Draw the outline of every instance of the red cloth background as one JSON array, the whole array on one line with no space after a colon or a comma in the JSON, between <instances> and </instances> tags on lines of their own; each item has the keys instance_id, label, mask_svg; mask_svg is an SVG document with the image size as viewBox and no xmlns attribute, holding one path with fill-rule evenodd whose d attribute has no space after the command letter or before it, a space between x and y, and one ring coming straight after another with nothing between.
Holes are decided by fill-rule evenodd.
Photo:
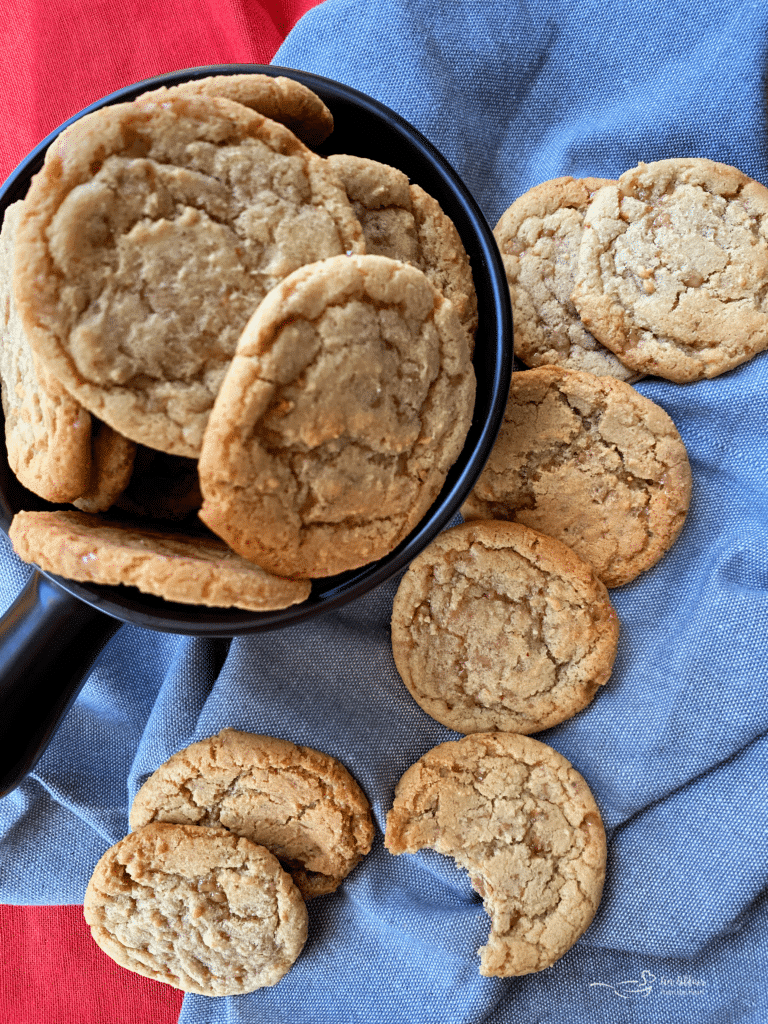
<instances>
[{"instance_id":1,"label":"red cloth background","mask_svg":"<svg viewBox=\"0 0 768 1024\"><path fill-rule=\"evenodd\" d=\"M21 159L56 126L95 100L119 88L162 73L193 66L226 63L268 63L294 23L319 0L4 0L0 29L0 181L4 181ZM79 906L47 907L0 907L0 1020L21 1024L175 1024L181 1008L181 992L118 968L93 942Z\"/></svg>"}]
</instances>

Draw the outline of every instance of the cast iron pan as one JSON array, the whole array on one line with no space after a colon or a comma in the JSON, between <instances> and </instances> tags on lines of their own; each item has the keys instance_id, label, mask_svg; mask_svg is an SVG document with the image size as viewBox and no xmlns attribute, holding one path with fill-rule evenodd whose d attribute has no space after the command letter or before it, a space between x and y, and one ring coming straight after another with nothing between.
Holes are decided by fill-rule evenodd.
<instances>
[{"instance_id":1,"label":"cast iron pan","mask_svg":"<svg viewBox=\"0 0 768 1024\"><path fill-rule=\"evenodd\" d=\"M25 195L32 177L42 166L45 150L62 129L90 111L109 104L129 101L148 89L209 75L255 72L293 77L315 91L333 112L335 131L319 151L324 155L336 152L366 156L398 167L436 199L456 225L470 257L478 296L479 320L474 361L478 385L474 419L463 450L435 504L417 528L390 555L360 569L315 582L305 603L280 611L258 613L183 605L142 594L135 588L76 583L37 570L0 623L0 795L6 795L34 767L103 647L123 622L154 630L205 637L230 637L287 626L338 607L368 591L405 567L453 517L477 478L489 454L503 417L512 366L512 329L509 299L503 266L491 231L473 198L448 163L424 137L393 111L356 90L316 75L273 66L229 65L190 69L161 76L115 92L82 111L46 138L17 168L0 190L0 218L7 206ZM8 467L3 434L0 430L0 524L7 533L15 511L54 508L22 487Z\"/></svg>"}]
</instances>

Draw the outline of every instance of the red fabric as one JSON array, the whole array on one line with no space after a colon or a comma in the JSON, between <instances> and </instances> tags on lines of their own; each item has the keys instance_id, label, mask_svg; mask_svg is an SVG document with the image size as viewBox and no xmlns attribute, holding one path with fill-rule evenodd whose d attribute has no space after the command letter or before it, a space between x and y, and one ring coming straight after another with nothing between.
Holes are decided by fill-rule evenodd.
<instances>
[{"instance_id":1,"label":"red fabric","mask_svg":"<svg viewBox=\"0 0 768 1024\"><path fill-rule=\"evenodd\" d=\"M21 159L56 126L95 100L119 88L165 72L195 66L225 63L268 63L294 23L319 0L4 0L0 29L0 181L4 181ZM179 1019L181 993L119 968L94 945L79 907L0 907L0 1020L23 1024L173 1024Z\"/></svg>"}]
</instances>

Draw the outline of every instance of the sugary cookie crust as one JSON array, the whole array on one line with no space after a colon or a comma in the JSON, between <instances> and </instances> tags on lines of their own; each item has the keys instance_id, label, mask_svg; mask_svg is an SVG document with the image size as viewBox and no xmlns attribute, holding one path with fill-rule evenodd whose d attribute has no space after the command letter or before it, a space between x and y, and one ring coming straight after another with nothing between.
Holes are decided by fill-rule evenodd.
<instances>
[{"instance_id":1,"label":"sugary cookie crust","mask_svg":"<svg viewBox=\"0 0 768 1024\"><path fill-rule=\"evenodd\" d=\"M506 733L480 733L436 746L412 766L399 781L387 820L385 844L392 854L413 853L426 847L453 858L458 866L467 870L491 920L489 940L480 950L482 975L504 977L544 970L562 956L587 929L599 905L605 873L606 841L600 813L584 779L558 752L529 737Z\"/></svg>"},{"instance_id":2,"label":"sugary cookie crust","mask_svg":"<svg viewBox=\"0 0 768 1024\"><path fill-rule=\"evenodd\" d=\"M309 596L310 583L277 578L239 557L216 539L163 533L81 512L58 511L42 512L20 511L14 516L9 533L15 552L25 561L35 563L44 570L73 580L111 585L127 584L170 601L218 607L236 607L256 611L279 609L301 602Z\"/></svg>"},{"instance_id":3,"label":"sugary cookie crust","mask_svg":"<svg viewBox=\"0 0 768 1024\"><path fill-rule=\"evenodd\" d=\"M246 327L210 418L199 464L203 502L200 518L236 551L270 571L293 578L328 576L368 563L390 551L415 527L438 495L448 471L461 451L473 414L475 380L463 330L452 307L418 269L382 256L336 257L296 271L268 295Z\"/></svg>"},{"instance_id":4,"label":"sugary cookie crust","mask_svg":"<svg viewBox=\"0 0 768 1024\"><path fill-rule=\"evenodd\" d=\"M301 952L307 936L307 909L297 889L269 850L223 830L168 824L153 824L131 834L106 851L97 864L84 896L84 915L98 946L122 967L186 991L208 996L237 995L276 984L288 971Z\"/></svg>"},{"instance_id":5,"label":"sugary cookie crust","mask_svg":"<svg viewBox=\"0 0 768 1024\"><path fill-rule=\"evenodd\" d=\"M690 502L691 473L685 446L668 414L625 382L556 367L543 367L513 374L504 421L486 467L461 511L465 519L504 519L516 521L561 540L592 566L606 587L622 586L656 563L672 545L682 529Z\"/></svg>"},{"instance_id":6,"label":"sugary cookie crust","mask_svg":"<svg viewBox=\"0 0 768 1024\"><path fill-rule=\"evenodd\" d=\"M108 106L79 120L57 138L47 152L43 170L33 179L17 234L15 284L20 315L37 356L83 405L128 438L174 454L197 457L209 412L244 325L268 290L302 264L339 253L363 251L362 233L344 191L324 160L307 149L287 128L227 99L176 95L161 101Z\"/></svg>"},{"instance_id":7,"label":"sugary cookie crust","mask_svg":"<svg viewBox=\"0 0 768 1024\"><path fill-rule=\"evenodd\" d=\"M415 700L428 714L448 727L466 734L497 730L527 734L553 726L584 708L610 676L616 652L619 624L605 588L589 565L563 544L517 523L486 520L465 524L444 532L412 562L398 589L392 612L392 648L398 671Z\"/></svg>"},{"instance_id":8,"label":"sugary cookie crust","mask_svg":"<svg viewBox=\"0 0 768 1024\"><path fill-rule=\"evenodd\" d=\"M141 94L135 102L162 101L172 95L193 95L218 96L241 104L288 127L309 147L319 146L333 131L333 118L329 109L315 93L299 82L284 76L274 77L258 73L251 74L217 75L187 81L171 87L164 87Z\"/></svg>"},{"instance_id":9,"label":"sugary cookie crust","mask_svg":"<svg viewBox=\"0 0 768 1024\"><path fill-rule=\"evenodd\" d=\"M599 178L575 179L568 176L541 183L516 199L501 217L493 232L502 255L512 302L515 355L530 367L550 364L630 381L636 380L641 375L623 365L613 352L601 345L585 327L571 299L574 284L584 213L597 190L612 182Z\"/></svg>"},{"instance_id":10,"label":"sugary cookie crust","mask_svg":"<svg viewBox=\"0 0 768 1024\"><path fill-rule=\"evenodd\" d=\"M768 189L735 168L703 159L673 159L640 165L624 173L616 183L599 190L585 216L573 300L584 322L600 341L615 352L623 362L642 373L652 373L677 382L689 382L722 374L768 347Z\"/></svg>"},{"instance_id":11,"label":"sugary cookie crust","mask_svg":"<svg viewBox=\"0 0 768 1024\"><path fill-rule=\"evenodd\" d=\"M333 756L280 739L224 729L219 734L198 742L173 755L150 776L137 793L130 812L130 825L133 830L157 820L226 828L267 848L281 860L305 898L333 891L369 851L374 834L368 799L346 769Z\"/></svg>"}]
</instances>

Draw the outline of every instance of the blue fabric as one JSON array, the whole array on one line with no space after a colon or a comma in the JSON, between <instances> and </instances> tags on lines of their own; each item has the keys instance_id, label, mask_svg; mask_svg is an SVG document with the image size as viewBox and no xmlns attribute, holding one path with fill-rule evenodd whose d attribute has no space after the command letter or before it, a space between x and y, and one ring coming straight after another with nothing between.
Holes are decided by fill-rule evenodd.
<instances>
[{"instance_id":1,"label":"blue fabric","mask_svg":"<svg viewBox=\"0 0 768 1024\"><path fill-rule=\"evenodd\" d=\"M185 998L182 1024L482 1024L609 1022L765 1022L767 1018L768 727L768 352L718 379L686 386L648 379L636 387L670 412L688 448L695 480L691 511L681 539L655 568L612 595L623 627L614 675L587 711L538 737L564 754L586 777L603 812L610 842L604 899L590 929L556 965L540 974L505 980L480 978L475 951L486 939L488 923L478 898L452 861L430 852L393 858L382 847L382 831L395 784L406 767L436 743L455 736L417 709L396 674L390 652L388 621L397 580L317 622L229 643L160 636L124 626L108 647L33 777L0 804L0 900L21 903L80 902L93 866L106 847L126 834L129 803L144 777L175 750L226 725L269 733L329 751L350 767L371 799L379 831L372 852L336 893L310 903L310 937L300 960L278 987L231 999ZM613 177L640 161L695 154L732 164L768 184L765 81L768 64L768 12L764 0L670 2L525 0L327 0L300 20L274 63L309 70L347 83L392 106L429 137L460 172L492 225L515 197L539 181L565 174ZM0 599L9 604L26 574L2 542Z\"/></svg>"}]
</instances>

